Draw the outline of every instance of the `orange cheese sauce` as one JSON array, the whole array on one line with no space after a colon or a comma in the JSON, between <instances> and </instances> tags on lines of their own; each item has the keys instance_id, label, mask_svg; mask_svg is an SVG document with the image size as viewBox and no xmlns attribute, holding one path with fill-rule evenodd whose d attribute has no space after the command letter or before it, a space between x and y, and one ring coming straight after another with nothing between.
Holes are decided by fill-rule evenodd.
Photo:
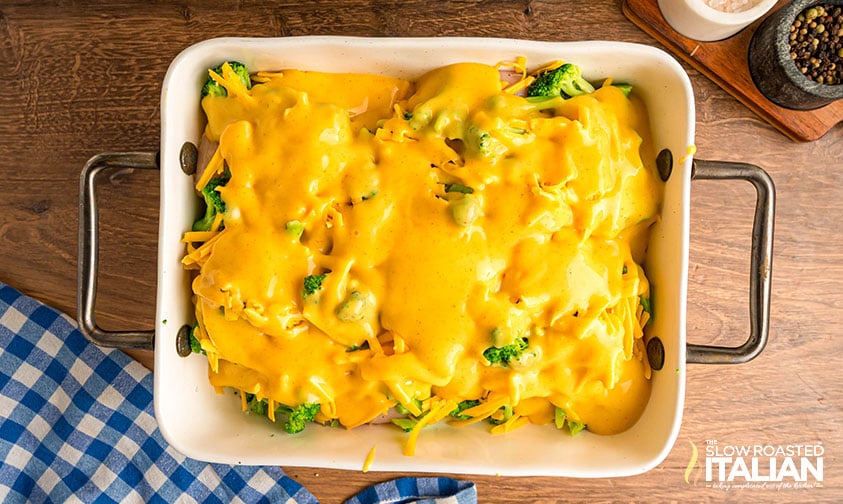
<instances>
[{"instance_id":1,"label":"orange cheese sauce","mask_svg":"<svg viewBox=\"0 0 843 504\"><path fill-rule=\"evenodd\" d=\"M504 92L497 67L466 62L436 69L411 82L383 76L290 71L259 74L252 89L231 87L227 97L205 97L201 103L209 121L204 134L214 143L232 178L219 191L225 203L224 227L193 266L198 270L193 282L200 343L209 355L211 385L231 387L288 405L319 401L322 415L350 428L370 421L399 404L409 407L433 397L455 401L504 397L516 414L536 423L551 423L556 406L600 435L621 432L637 421L649 397L649 370L644 356L641 297L649 297L649 285L642 266L650 225L657 219L663 188L653 166L643 105L608 85L542 112L523 98ZM490 364L483 356L484 349L512 344L518 337L528 340L527 350L508 365ZM304 277L326 273L320 291L303 295ZM300 237L286 229L293 222L304 226Z\"/></svg>"}]
</instances>

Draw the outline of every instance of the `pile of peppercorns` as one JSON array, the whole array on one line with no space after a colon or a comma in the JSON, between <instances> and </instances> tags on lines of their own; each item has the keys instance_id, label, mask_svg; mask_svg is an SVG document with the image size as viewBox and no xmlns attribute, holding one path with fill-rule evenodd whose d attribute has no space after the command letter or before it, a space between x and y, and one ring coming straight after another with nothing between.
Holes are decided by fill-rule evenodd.
<instances>
[{"instance_id":1,"label":"pile of peppercorns","mask_svg":"<svg viewBox=\"0 0 843 504\"><path fill-rule=\"evenodd\" d=\"M808 8L800 13L790 27L790 42L791 56L798 70L808 78L820 84L831 85L843 84L843 7L831 4L826 4Z\"/></svg>"}]
</instances>

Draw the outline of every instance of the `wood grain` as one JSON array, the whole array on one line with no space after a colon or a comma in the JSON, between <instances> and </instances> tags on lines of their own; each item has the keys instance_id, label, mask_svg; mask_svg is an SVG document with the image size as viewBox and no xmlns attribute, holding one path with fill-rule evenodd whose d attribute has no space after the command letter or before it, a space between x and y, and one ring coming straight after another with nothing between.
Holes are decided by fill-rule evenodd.
<instances>
[{"instance_id":1,"label":"wood grain","mask_svg":"<svg viewBox=\"0 0 843 504\"><path fill-rule=\"evenodd\" d=\"M87 159L102 151L157 150L160 130L159 86L171 60L187 46L207 38L230 35L279 36L326 34L381 36L491 36L553 40L607 39L660 45L623 16L620 0L547 1L461 0L440 1L220 1L144 2L138 1L45 3L24 0L0 3L0 62L5 86L0 96L0 214L1 280L72 315L76 304L76 243L78 174ZM768 170L777 185L778 201L772 278L773 296L770 343L758 359L741 366L689 366L684 420L673 450L662 464L646 474L629 478L596 480L459 476L476 482L481 502L751 501L836 502L843 500L843 428L841 317L843 313L843 209L843 133L838 125L816 142L794 143L686 62L696 96L698 154L701 158L752 162ZM692 221L688 307L688 340L697 343L737 344L746 336L749 238L754 195L749 184L701 181L692 183ZM102 258L98 320L106 328L149 329L154 318L157 220L157 174L137 172L100 185ZM822 442L826 448L824 488L799 490L722 490L683 480L693 445L702 446L708 438L731 444ZM322 502L340 502L370 484L400 475L289 467L287 473L311 490ZM135 354L151 366L149 354Z\"/></svg>"}]
</instances>

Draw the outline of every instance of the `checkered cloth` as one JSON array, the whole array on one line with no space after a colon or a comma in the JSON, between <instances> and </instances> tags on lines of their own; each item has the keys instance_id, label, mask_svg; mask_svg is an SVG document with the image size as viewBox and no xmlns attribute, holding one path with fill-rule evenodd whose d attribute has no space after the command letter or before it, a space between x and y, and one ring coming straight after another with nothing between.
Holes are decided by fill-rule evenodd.
<instances>
[{"instance_id":1,"label":"checkered cloth","mask_svg":"<svg viewBox=\"0 0 843 504\"><path fill-rule=\"evenodd\" d=\"M406 477L378 484L368 488L345 502L345 504L367 504L371 503L396 504L412 503L421 504L473 504L477 502L477 496L474 483L439 477L419 478Z\"/></svg>"},{"instance_id":2,"label":"checkered cloth","mask_svg":"<svg viewBox=\"0 0 843 504\"><path fill-rule=\"evenodd\" d=\"M256 502L317 503L316 498L277 467L230 466L205 463L186 458L167 445L157 427L152 406L152 373L119 350L104 350L87 342L70 318L0 282L0 467L0 502L86 502L107 503L130 502ZM473 495L474 485L445 478L403 478L371 487L351 500L356 504L414 502L426 502L423 497L451 499L468 488ZM464 503L477 501L473 500L445 500L440 502Z\"/></svg>"}]
</instances>

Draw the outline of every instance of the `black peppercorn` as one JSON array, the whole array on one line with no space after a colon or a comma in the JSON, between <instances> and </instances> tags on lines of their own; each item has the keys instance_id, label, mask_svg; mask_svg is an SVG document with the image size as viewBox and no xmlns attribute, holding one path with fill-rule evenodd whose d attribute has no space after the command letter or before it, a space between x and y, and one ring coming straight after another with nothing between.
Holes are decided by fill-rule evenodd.
<instances>
[{"instance_id":1,"label":"black peppercorn","mask_svg":"<svg viewBox=\"0 0 843 504\"><path fill-rule=\"evenodd\" d=\"M798 70L808 78L820 84L831 85L843 84L843 44L841 40L843 32L843 8L830 4L824 4L806 9L797 16L790 28L790 55Z\"/></svg>"}]
</instances>

